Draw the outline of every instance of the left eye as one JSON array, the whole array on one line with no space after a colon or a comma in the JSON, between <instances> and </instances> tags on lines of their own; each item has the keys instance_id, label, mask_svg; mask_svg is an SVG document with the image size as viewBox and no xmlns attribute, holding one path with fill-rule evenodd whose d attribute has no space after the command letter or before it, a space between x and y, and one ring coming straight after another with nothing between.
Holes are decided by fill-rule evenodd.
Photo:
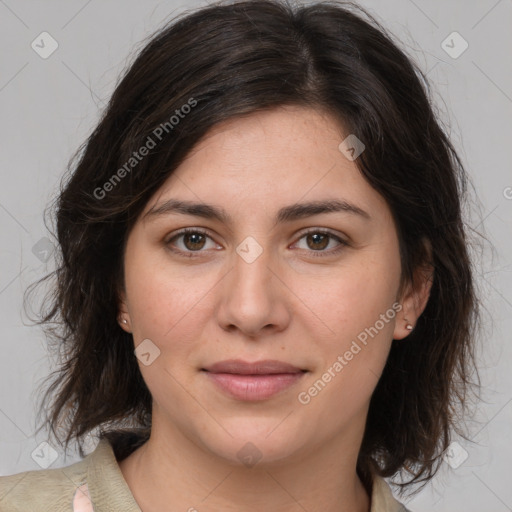
<instances>
[{"instance_id":1,"label":"left eye","mask_svg":"<svg viewBox=\"0 0 512 512\"><path fill-rule=\"evenodd\" d=\"M194 252L205 252L200 249L205 249L206 239L213 240L205 231L195 228L194 229L188 228L177 233L166 242L172 251L178 253L185 253L192 257ZM305 239L308 246L305 250L308 250L313 253L318 253L313 256L321 256L325 253L330 254L336 253L348 244L338 236L326 231L317 230L313 230L302 234L298 241ZM334 250L324 251L332 240L338 241L338 248ZM183 248L173 248L173 242L179 239L183 239Z\"/></svg>"},{"instance_id":2,"label":"left eye","mask_svg":"<svg viewBox=\"0 0 512 512\"><path fill-rule=\"evenodd\" d=\"M306 243L307 243L312 252L316 252L332 254L338 252L343 246L347 245L346 242L339 237L329 232L323 231L310 231L303 234L299 240L306 239ZM329 244L329 240L333 240L337 241L339 245L338 248L333 251L323 251ZM311 249L312 245L315 248Z\"/></svg>"}]
</instances>

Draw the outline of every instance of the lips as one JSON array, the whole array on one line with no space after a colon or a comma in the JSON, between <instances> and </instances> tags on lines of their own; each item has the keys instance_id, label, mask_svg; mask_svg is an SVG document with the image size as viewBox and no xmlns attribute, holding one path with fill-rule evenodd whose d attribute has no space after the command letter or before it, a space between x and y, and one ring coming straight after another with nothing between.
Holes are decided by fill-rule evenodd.
<instances>
[{"instance_id":1,"label":"lips","mask_svg":"<svg viewBox=\"0 0 512 512\"><path fill-rule=\"evenodd\" d=\"M267 399L289 388L298 382L307 371L284 362L273 360L264 360L251 363L240 360L226 360L201 369L216 388L231 398L243 401L259 401Z\"/></svg>"},{"instance_id":2,"label":"lips","mask_svg":"<svg viewBox=\"0 0 512 512\"><path fill-rule=\"evenodd\" d=\"M213 364L202 369L212 373L223 373L243 375L264 375L281 374L298 373L306 371L287 363L275 360L264 360L250 363L238 359L236 360L227 360Z\"/></svg>"}]
</instances>

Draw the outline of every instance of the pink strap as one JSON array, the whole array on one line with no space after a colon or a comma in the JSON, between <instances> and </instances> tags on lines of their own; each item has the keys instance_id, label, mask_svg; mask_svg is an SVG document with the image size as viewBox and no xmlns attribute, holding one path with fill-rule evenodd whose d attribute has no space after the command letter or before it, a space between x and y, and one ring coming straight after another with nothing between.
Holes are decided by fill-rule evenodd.
<instances>
[{"instance_id":1,"label":"pink strap","mask_svg":"<svg viewBox=\"0 0 512 512\"><path fill-rule=\"evenodd\" d=\"M77 488L73 500L73 512L94 512L93 506L91 502L87 483L86 483Z\"/></svg>"}]
</instances>

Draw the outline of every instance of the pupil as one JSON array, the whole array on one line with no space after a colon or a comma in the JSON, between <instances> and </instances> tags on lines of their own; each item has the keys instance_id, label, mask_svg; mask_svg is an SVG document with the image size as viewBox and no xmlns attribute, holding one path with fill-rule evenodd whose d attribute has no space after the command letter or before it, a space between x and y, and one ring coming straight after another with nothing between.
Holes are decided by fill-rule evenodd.
<instances>
[{"instance_id":1,"label":"pupil","mask_svg":"<svg viewBox=\"0 0 512 512\"><path fill-rule=\"evenodd\" d=\"M189 234L187 235L187 239L192 239L192 243L193 247L187 247L190 249L197 249L201 248L201 242L196 240L199 238L199 239L203 237L203 235L196 233L192 233L194 234ZM198 246L199 244L199 248Z\"/></svg>"},{"instance_id":2,"label":"pupil","mask_svg":"<svg viewBox=\"0 0 512 512\"><path fill-rule=\"evenodd\" d=\"M327 241L328 237L327 235L317 233L317 234L310 235L311 238L316 239L319 237L322 239L322 237L324 242L320 248L322 249L326 247L327 245L325 242ZM322 240L319 241L317 240L312 243L317 244L322 242Z\"/></svg>"}]
</instances>

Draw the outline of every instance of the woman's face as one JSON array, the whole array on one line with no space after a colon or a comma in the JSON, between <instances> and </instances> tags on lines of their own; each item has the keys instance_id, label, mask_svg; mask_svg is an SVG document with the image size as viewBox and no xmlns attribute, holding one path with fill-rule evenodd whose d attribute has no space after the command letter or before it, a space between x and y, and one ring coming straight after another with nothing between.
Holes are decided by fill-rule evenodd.
<instances>
[{"instance_id":1,"label":"woman's face","mask_svg":"<svg viewBox=\"0 0 512 512\"><path fill-rule=\"evenodd\" d=\"M408 305L397 296L401 270L397 235L388 205L338 147L347 136L333 119L315 110L286 107L227 121L212 129L151 199L128 237L125 255L125 293L121 307L134 338L142 374L153 397L153 427L177 434L207 452L235 462L263 457L265 461L294 460L337 438L351 439L357 452L364 427L369 401L383 369L393 339L406 337L404 316ZM232 359L250 363L270 359L296 367L298 371L260 366L259 370L268 375L234 375L244 370L234 367L215 372L211 365ZM210 206L227 217L221 220L208 213L197 215L164 207L169 200ZM342 207L331 211L303 207L308 203L338 201ZM193 233L178 234L185 227Z\"/></svg>"}]
</instances>

